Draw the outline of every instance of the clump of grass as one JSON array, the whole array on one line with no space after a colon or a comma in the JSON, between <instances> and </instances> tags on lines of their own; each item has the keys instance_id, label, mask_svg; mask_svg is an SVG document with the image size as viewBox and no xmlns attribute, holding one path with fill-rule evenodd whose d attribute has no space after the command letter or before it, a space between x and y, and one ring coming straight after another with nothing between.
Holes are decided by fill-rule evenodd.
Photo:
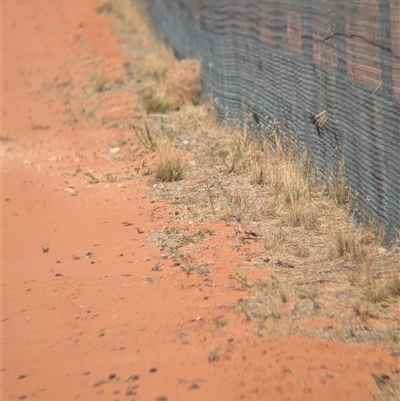
<instances>
[{"instance_id":1,"label":"clump of grass","mask_svg":"<svg viewBox=\"0 0 400 401\"><path fill-rule=\"evenodd\" d=\"M250 177L250 183L253 185L262 185L266 183L265 176L265 174L263 168L257 163L253 168Z\"/></svg>"},{"instance_id":2,"label":"clump of grass","mask_svg":"<svg viewBox=\"0 0 400 401\"><path fill-rule=\"evenodd\" d=\"M242 134L234 131L233 138L230 144L228 152L226 155L227 157L223 159L226 166L226 171L228 174L241 172L244 168L244 159L249 149L250 142L246 132Z\"/></svg>"},{"instance_id":3,"label":"clump of grass","mask_svg":"<svg viewBox=\"0 0 400 401\"><path fill-rule=\"evenodd\" d=\"M191 263L187 264L182 264L181 266L181 270L188 276L192 275L191 274L195 269L195 265Z\"/></svg>"},{"instance_id":4,"label":"clump of grass","mask_svg":"<svg viewBox=\"0 0 400 401\"><path fill-rule=\"evenodd\" d=\"M211 273L210 269L206 268L198 268L197 271L198 276L207 276Z\"/></svg>"},{"instance_id":5,"label":"clump of grass","mask_svg":"<svg viewBox=\"0 0 400 401\"><path fill-rule=\"evenodd\" d=\"M152 267L151 271L162 271L162 267L161 263L157 263L156 265Z\"/></svg>"},{"instance_id":6,"label":"clump of grass","mask_svg":"<svg viewBox=\"0 0 400 401\"><path fill-rule=\"evenodd\" d=\"M309 184L306 179L304 179L301 173L297 169L294 162L290 162L283 165L280 171L280 181L278 185L282 189L283 195L283 199L285 203L288 207L292 209L300 203L306 198L309 193Z\"/></svg>"},{"instance_id":7,"label":"clump of grass","mask_svg":"<svg viewBox=\"0 0 400 401\"><path fill-rule=\"evenodd\" d=\"M364 286L364 295L366 300L373 303L379 303L391 298L396 298L400 297L400 281L398 277L391 277L386 279L378 280L374 280L372 279L366 282Z\"/></svg>"},{"instance_id":8,"label":"clump of grass","mask_svg":"<svg viewBox=\"0 0 400 401\"><path fill-rule=\"evenodd\" d=\"M369 317L370 317L369 306L364 302L360 300L356 301L352 305L353 310L362 323L366 323Z\"/></svg>"},{"instance_id":9,"label":"clump of grass","mask_svg":"<svg viewBox=\"0 0 400 401\"><path fill-rule=\"evenodd\" d=\"M308 228L312 228L318 225L318 220L311 206L311 194L317 187L317 183L314 177L310 160L305 152L301 152L301 145L295 145L292 138L283 132L278 123L272 122L260 139L251 143L249 153L252 160L250 171L250 183L254 185L265 185L270 188L269 195L265 202L269 204L265 207L269 215L277 215L280 211L285 210L287 222L293 226L304 226Z\"/></svg>"},{"instance_id":10,"label":"clump of grass","mask_svg":"<svg viewBox=\"0 0 400 401\"><path fill-rule=\"evenodd\" d=\"M244 270L239 267L241 266L237 266L235 270L235 273L230 275L230 278L236 281L241 285L243 289L249 289L253 287L254 285L245 275L243 271Z\"/></svg>"},{"instance_id":11,"label":"clump of grass","mask_svg":"<svg viewBox=\"0 0 400 401\"><path fill-rule=\"evenodd\" d=\"M170 107L170 103L165 97L155 94L152 95L143 99L143 106L147 113L152 114L162 114L166 113L169 109Z\"/></svg>"},{"instance_id":12,"label":"clump of grass","mask_svg":"<svg viewBox=\"0 0 400 401\"><path fill-rule=\"evenodd\" d=\"M217 319L214 319L215 328L218 329L222 328L222 327L226 326L227 322L227 320L222 320L224 319L215 318Z\"/></svg>"},{"instance_id":13,"label":"clump of grass","mask_svg":"<svg viewBox=\"0 0 400 401\"><path fill-rule=\"evenodd\" d=\"M176 110L180 108L183 104L188 103L198 104L200 100L201 89L200 80L201 74L200 70L200 60L190 59L174 62L166 72L164 78L164 86L171 100L172 108Z\"/></svg>"},{"instance_id":14,"label":"clump of grass","mask_svg":"<svg viewBox=\"0 0 400 401\"><path fill-rule=\"evenodd\" d=\"M227 203L225 207L225 218L229 219L232 215L240 215L247 209L249 202L249 200L248 195L244 194L235 194L237 195L230 196Z\"/></svg>"},{"instance_id":15,"label":"clump of grass","mask_svg":"<svg viewBox=\"0 0 400 401\"><path fill-rule=\"evenodd\" d=\"M335 245L337 255L345 259L345 260L349 260L359 264L366 264L370 263L370 256L367 247L360 243L357 237L355 232L352 231L348 232L340 228L333 232L333 237Z\"/></svg>"},{"instance_id":16,"label":"clump of grass","mask_svg":"<svg viewBox=\"0 0 400 401\"><path fill-rule=\"evenodd\" d=\"M111 14L113 10L113 7L110 1L103 1L96 9L97 13L102 14L102 13L106 13Z\"/></svg>"},{"instance_id":17,"label":"clump of grass","mask_svg":"<svg viewBox=\"0 0 400 401\"><path fill-rule=\"evenodd\" d=\"M96 74L93 80L92 84L93 90L95 93L99 93L104 91L106 86L106 80L104 76L100 74Z\"/></svg>"},{"instance_id":18,"label":"clump of grass","mask_svg":"<svg viewBox=\"0 0 400 401\"><path fill-rule=\"evenodd\" d=\"M330 197L332 198L336 205L340 206L344 206L348 204L350 200L350 196L351 192L345 172L344 161L342 161L337 165L336 171L332 171L332 173L328 180L328 192Z\"/></svg>"},{"instance_id":19,"label":"clump of grass","mask_svg":"<svg viewBox=\"0 0 400 401\"><path fill-rule=\"evenodd\" d=\"M100 181L99 179L89 172L85 173L85 176L89 177L88 178L88 184L90 185L94 184L98 184Z\"/></svg>"},{"instance_id":20,"label":"clump of grass","mask_svg":"<svg viewBox=\"0 0 400 401\"><path fill-rule=\"evenodd\" d=\"M234 174L238 175L250 169L250 159L248 158L251 142L251 141L245 130L242 134L235 126L231 135L228 141L220 143L213 147L211 153L216 159L216 163L221 164L225 167L225 174Z\"/></svg>"},{"instance_id":21,"label":"clump of grass","mask_svg":"<svg viewBox=\"0 0 400 401\"><path fill-rule=\"evenodd\" d=\"M160 45L153 51L146 54L144 58L141 59L141 65L138 66L141 72L148 76L149 76L159 83L163 80L168 70L176 61L174 55L173 49L164 45Z\"/></svg>"},{"instance_id":22,"label":"clump of grass","mask_svg":"<svg viewBox=\"0 0 400 401\"><path fill-rule=\"evenodd\" d=\"M106 181L109 182L117 182L118 180L118 176L116 174L108 173L106 175Z\"/></svg>"},{"instance_id":23,"label":"clump of grass","mask_svg":"<svg viewBox=\"0 0 400 401\"><path fill-rule=\"evenodd\" d=\"M208 355L208 360L210 363L218 360L219 358L218 351L216 350L211 351Z\"/></svg>"},{"instance_id":24,"label":"clump of grass","mask_svg":"<svg viewBox=\"0 0 400 401\"><path fill-rule=\"evenodd\" d=\"M175 152L166 150L162 150L160 155L160 159L154 170L154 176L157 181L166 182L172 182L182 180L185 172L187 168L187 163L178 156Z\"/></svg>"}]
</instances>

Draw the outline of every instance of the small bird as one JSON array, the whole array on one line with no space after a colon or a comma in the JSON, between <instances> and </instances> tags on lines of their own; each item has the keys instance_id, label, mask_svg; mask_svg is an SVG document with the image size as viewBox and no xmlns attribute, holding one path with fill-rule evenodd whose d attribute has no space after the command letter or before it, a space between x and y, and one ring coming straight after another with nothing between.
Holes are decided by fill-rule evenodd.
<instances>
[{"instance_id":1,"label":"small bird","mask_svg":"<svg viewBox=\"0 0 400 401\"><path fill-rule=\"evenodd\" d=\"M236 216L235 221L234 227L236 235L239 234L245 235L247 237L252 238L250 237L257 238L259 235L250 229L241 221L240 217Z\"/></svg>"}]
</instances>

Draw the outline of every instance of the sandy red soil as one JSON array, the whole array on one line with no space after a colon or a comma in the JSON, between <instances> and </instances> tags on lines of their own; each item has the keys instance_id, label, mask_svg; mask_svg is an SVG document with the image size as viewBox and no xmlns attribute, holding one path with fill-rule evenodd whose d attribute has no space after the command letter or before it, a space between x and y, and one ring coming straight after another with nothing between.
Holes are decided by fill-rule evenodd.
<instances>
[{"instance_id":1,"label":"sandy red soil","mask_svg":"<svg viewBox=\"0 0 400 401\"><path fill-rule=\"evenodd\" d=\"M110 81L122 73L124 58L111 28L111 17L96 13L96 1L4 0L2 4L3 35L2 118L2 182L1 191L2 231L2 400L85 400L367 400L380 391L371 373L385 374L395 367L396 360L380 348L344 345L304 336L256 336L253 324L229 306L247 293L233 290L225 284L237 257L229 248L204 250L202 258L213 261L213 287L204 287L203 278L194 275L187 277L172 261L163 259L161 249L144 246L146 235L169 224L185 227L190 223L180 220L179 210L149 197L145 178L88 185L87 171L98 177L108 173L124 174L127 163L112 160L109 151L123 141L132 140L132 132L114 125L114 119L136 114L136 94L118 90L83 96L88 75L102 68ZM224 240L230 228L219 222L206 225L217 234L204 240L202 246ZM140 146L133 141L128 148L131 169L142 163ZM79 111L95 104L103 123L79 118ZM228 324L216 328L215 319L224 319ZM158 263L162 265L162 271L150 270ZM213 350L218 357L210 362Z\"/></svg>"}]
</instances>

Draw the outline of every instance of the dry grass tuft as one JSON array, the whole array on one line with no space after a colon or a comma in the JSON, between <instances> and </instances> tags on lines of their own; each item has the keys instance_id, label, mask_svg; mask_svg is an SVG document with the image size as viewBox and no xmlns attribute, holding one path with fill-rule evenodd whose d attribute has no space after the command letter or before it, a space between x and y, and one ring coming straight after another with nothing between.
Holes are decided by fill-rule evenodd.
<instances>
[{"instance_id":1,"label":"dry grass tuft","mask_svg":"<svg viewBox=\"0 0 400 401\"><path fill-rule=\"evenodd\" d=\"M158 84L161 84L166 77L167 72L171 69L174 64L176 63L172 48L160 45L155 48L154 51L147 53L144 57L140 66L141 72L155 79Z\"/></svg>"},{"instance_id":2,"label":"dry grass tuft","mask_svg":"<svg viewBox=\"0 0 400 401\"><path fill-rule=\"evenodd\" d=\"M87 92L91 95L91 94L100 93L108 89L107 85L107 81L104 73L97 72L87 79L89 80L87 88Z\"/></svg>"},{"instance_id":3,"label":"dry grass tuft","mask_svg":"<svg viewBox=\"0 0 400 401\"><path fill-rule=\"evenodd\" d=\"M349 204L351 191L346 176L344 163L345 162L341 161L336 168L336 170L332 170L332 172L328 180L328 189L330 197L332 198L336 205L340 206L344 206Z\"/></svg>"},{"instance_id":4,"label":"dry grass tuft","mask_svg":"<svg viewBox=\"0 0 400 401\"><path fill-rule=\"evenodd\" d=\"M368 304L364 301L358 300L352 304L352 306L353 310L362 323L366 323L367 322L370 315L369 307Z\"/></svg>"},{"instance_id":5,"label":"dry grass tuft","mask_svg":"<svg viewBox=\"0 0 400 401\"><path fill-rule=\"evenodd\" d=\"M366 300L372 303L378 303L383 302L389 299L395 299L400 297L400 281L398 277L388 277L378 280L371 279L364 284L364 295Z\"/></svg>"},{"instance_id":6,"label":"dry grass tuft","mask_svg":"<svg viewBox=\"0 0 400 401\"><path fill-rule=\"evenodd\" d=\"M187 163L179 157L177 153L170 148L165 147L165 148L161 150L160 159L154 170L154 176L157 181L166 182L170 182L182 180L185 172L187 168Z\"/></svg>"},{"instance_id":7,"label":"dry grass tuft","mask_svg":"<svg viewBox=\"0 0 400 401\"><path fill-rule=\"evenodd\" d=\"M169 109L170 108L170 104L168 100L162 96L154 95L144 100L143 103L145 110L149 113L162 114L166 113Z\"/></svg>"},{"instance_id":8,"label":"dry grass tuft","mask_svg":"<svg viewBox=\"0 0 400 401\"><path fill-rule=\"evenodd\" d=\"M350 261L360 264L366 265L370 264L371 257L367 247L360 242L359 234L355 230L349 231L339 228L333 232L333 237L336 249L337 256Z\"/></svg>"},{"instance_id":9,"label":"dry grass tuft","mask_svg":"<svg viewBox=\"0 0 400 401\"><path fill-rule=\"evenodd\" d=\"M146 89L148 90L143 91L142 96L142 104L144 109L150 114L163 114L167 112L170 108L170 103L168 99L162 94L150 88Z\"/></svg>"},{"instance_id":10,"label":"dry grass tuft","mask_svg":"<svg viewBox=\"0 0 400 401\"><path fill-rule=\"evenodd\" d=\"M186 103L191 103L195 104L199 102L202 89L200 82L201 75L200 60L188 59L186 60L178 61L172 64L166 72L164 78L164 85L166 92L171 100L171 105L172 109L177 110L182 107Z\"/></svg>"}]
</instances>

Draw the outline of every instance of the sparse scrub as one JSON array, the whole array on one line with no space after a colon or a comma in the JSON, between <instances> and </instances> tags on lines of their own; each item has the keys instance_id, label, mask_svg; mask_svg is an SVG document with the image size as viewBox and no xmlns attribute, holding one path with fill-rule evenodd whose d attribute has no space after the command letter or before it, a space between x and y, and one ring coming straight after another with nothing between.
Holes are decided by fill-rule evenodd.
<instances>
[{"instance_id":1,"label":"sparse scrub","mask_svg":"<svg viewBox=\"0 0 400 401\"><path fill-rule=\"evenodd\" d=\"M383 323L363 331L361 323L372 316L396 320L394 304L399 298L398 255L388 250L379 251L379 234L358 230L347 215L350 198L350 189L345 176L344 164L340 163L324 177L314 168L312 160L293 134L285 132L279 121L271 121L268 125L246 126L248 118L244 115L244 131L236 123L232 126L216 124L213 120L215 113L210 102L205 101L199 106L194 106L198 92L196 73L180 82L185 75L177 71L186 64L173 59L172 50L156 44L142 58L138 52L126 67L126 75L142 81L139 85L142 103L149 113L162 114L164 106L152 105L152 98L159 97L169 102L169 114L162 115L149 114L135 119L135 125L144 127L146 122L151 129L136 129L140 142L150 151L160 151L160 164L156 180L166 182L183 176L164 172L169 170L161 161L177 154L163 148L160 138L167 136L170 149L183 149L193 153L195 158L185 180L167 185L159 184L152 187L151 192L156 197L168 200L178 207L177 221L192 221L195 225L217 219L225 220L230 225L225 235L227 243L245 260L249 270L234 268L229 285L248 291L248 296L236 305L247 318L259 324L263 333L273 331L267 320L280 319L283 328L286 322L300 322L295 331L348 342L375 342L381 338L388 343L393 342ZM207 277L209 270L194 253L201 254L203 247L190 246L204 239L204 235L193 230L179 231L171 228L156 234L155 245L160 245L165 256L172 259L178 269L200 281L203 275L205 286L215 285ZM233 216L240 216L243 220L252 224L260 235L249 246L234 235ZM318 329L309 327L303 320L312 318L317 312L321 318L340 318L340 327ZM354 327L354 313L361 315ZM362 304L358 310L354 299L359 299ZM355 331L345 338L339 333ZM266 278L259 277L260 272L265 272ZM220 247L217 240L211 247ZM138 24L129 24L139 30ZM194 88L194 97L188 94ZM113 15L119 10L115 5ZM180 90L190 89L186 94Z\"/></svg>"}]
</instances>

